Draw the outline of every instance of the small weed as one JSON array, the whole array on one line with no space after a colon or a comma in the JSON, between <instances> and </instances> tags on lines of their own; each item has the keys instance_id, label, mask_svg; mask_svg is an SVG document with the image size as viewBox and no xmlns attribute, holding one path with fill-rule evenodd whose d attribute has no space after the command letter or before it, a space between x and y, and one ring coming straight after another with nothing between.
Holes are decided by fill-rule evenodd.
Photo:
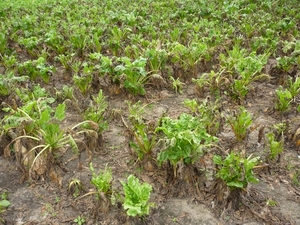
<instances>
[{"instance_id":1,"label":"small weed","mask_svg":"<svg viewBox=\"0 0 300 225\"><path fill-rule=\"evenodd\" d=\"M5 222L5 221L1 216L1 214L5 212L7 210L5 209L9 207L11 203L7 200L8 196L7 192L3 192L1 195L0 206L0 222L4 224Z\"/></svg>"},{"instance_id":2,"label":"small weed","mask_svg":"<svg viewBox=\"0 0 300 225\"><path fill-rule=\"evenodd\" d=\"M277 202L271 199L268 199L266 203L267 206L269 206L273 207L277 205Z\"/></svg>"},{"instance_id":3,"label":"small weed","mask_svg":"<svg viewBox=\"0 0 300 225\"><path fill-rule=\"evenodd\" d=\"M78 224L78 225L82 225L86 222L84 218L85 217L79 216L77 218L72 221Z\"/></svg>"},{"instance_id":4,"label":"small weed","mask_svg":"<svg viewBox=\"0 0 300 225\"><path fill-rule=\"evenodd\" d=\"M140 57L134 61L132 63L131 60L127 57L122 57L118 60L121 62L121 65L116 66L115 69L114 69L117 75L116 79L120 80L124 87L126 89L131 93L135 95L145 95L146 91L145 92L144 86L149 78L149 77L145 69L147 61L147 59Z\"/></svg>"},{"instance_id":5,"label":"small weed","mask_svg":"<svg viewBox=\"0 0 300 225\"><path fill-rule=\"evenodd\" d=\"M300 77L296 77L294 83L291 77L289 77L288 82L287 89L291 94L292 98L295 98L300 92Z\"/></svg>"}]
</instances>

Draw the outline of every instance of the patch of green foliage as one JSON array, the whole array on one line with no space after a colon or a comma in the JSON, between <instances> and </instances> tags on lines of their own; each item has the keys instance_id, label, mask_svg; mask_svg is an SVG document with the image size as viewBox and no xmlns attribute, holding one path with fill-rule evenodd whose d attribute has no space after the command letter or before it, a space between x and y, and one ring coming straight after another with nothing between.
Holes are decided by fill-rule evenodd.
<instances>
[{"instance_id":1,"label":"patch of green foliage","mask_svg":"<svg viewBox=\"0 0 300 225\"><path fill-rule=\"evenodd\" d=\"M249 183L258 183L258 179L254 176L253 169L259 162L259 157L252 158L251 155L249 157L245 158L238 154L232 152L224 159L222 159L222 157L216 154L213 158L214 163L217 165L217 170L216 177L221 178L227 185L229 187L232 189L239 188L245 188L247 187Z\"/></svg>"},{"instance_id":2,"label":"patch of green foliage","mask_svg":"<svg viewBox=\"0 0 300 225\"><path fill-rule=\"evenodd\" d=\"M175 169L180 160L187 164L192 164L199 159L213 142L217 141L217 138L207 133L206 128L204 123L196 117L194 117L191 115L183 113L179 118L175 120L168 117L162 118L160 126L156 128L155 132L163 132L162 140L165 146L160 151L157 158L160 165L164 162L169 161Z\"/></svg>"},{"instance_id":3,"label":"patch of green foliage","mask_svg":"<svg viewBox=\"0 0 300 225\"><path fill-rule=\"evenodd\" d=\"M131 175L127 178L127 182L120 182L122 183L125 196L124 197L124 201L123 206L126 211L127 215L135 217L136 216L141 217L147 215L149 215L151 206L152 207L154 207L154 204L149 202L150 196L152 190L152 186L150 184L146 183L140 184L139 179L132 175Z\"/></svg>"}]
</instances>

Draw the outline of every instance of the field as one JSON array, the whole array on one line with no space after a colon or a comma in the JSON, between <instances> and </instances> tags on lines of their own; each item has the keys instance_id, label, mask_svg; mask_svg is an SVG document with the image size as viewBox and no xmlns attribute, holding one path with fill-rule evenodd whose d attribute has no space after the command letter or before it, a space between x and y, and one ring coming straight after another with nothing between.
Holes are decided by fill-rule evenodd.
<instances>
[{"instance_id":1,"label":"field","mask_svg":"<svg viewBox=\"0 0 300 225\"><path fill-rule=\"evenodd\" d=\"M260 1L252 0L212 1L196 0L140 0L136 1L90 0L1 0L0 5L0 141L0 224L191 224L241 224L245 225L276 224L300 224L300 68L300 9L298 0L272 0Z\"/></svg>"}]
</instances>

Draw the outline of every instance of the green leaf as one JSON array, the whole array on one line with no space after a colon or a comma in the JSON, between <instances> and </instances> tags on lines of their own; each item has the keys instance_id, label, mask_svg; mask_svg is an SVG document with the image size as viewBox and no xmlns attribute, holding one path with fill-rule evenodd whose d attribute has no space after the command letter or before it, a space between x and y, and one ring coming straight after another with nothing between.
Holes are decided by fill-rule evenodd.
<instances>
[{"instance_id":1,"label":"green leaf","mask_svg":"<svg viewBox=\"0 0 300 225\"><path fill-rule=\"evenodd\" d=\"M0 207L4 207L4 208L8 207L11 203L7 200L1 200L0 203Z\"/></svg>"},{"instance_id":2,"label":"green leaf","mask_svg":"<svg viewBox=\"0 0 300 225\"><path fill-rule=\"evenodd\" d=\"M243 188L243 183L241 182L229 182L228 181L227 186L231 187L242 188Z\"/></svg>"},{"instance_id":3,"label":"green leaf","mask_svg":"<svg viewBox=\"0 0 300 225\"><path fill-rule=\"evenodd\" d=\"M54 117L60 121L62 121L65 117L65 109L66 105L64 104L59 104L56 108L55 114Z\"/></svg>"},{"instance_id":4,"label":"green leaf","mask_svg":"<svg viewBox=\"0 0 300 225\"><path fill-rule=\"evenodd\" d=\"M40 126L44 124L49 122L51 118L50 114L48 110L45 110L41 113L40 118L38 122Z\"/></svg>"}]
</instances>

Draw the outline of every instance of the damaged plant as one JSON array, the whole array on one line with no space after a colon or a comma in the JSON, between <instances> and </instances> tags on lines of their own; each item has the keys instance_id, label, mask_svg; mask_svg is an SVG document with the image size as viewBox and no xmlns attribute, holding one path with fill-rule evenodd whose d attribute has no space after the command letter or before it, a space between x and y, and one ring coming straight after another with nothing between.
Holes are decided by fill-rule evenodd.
<instances>
[{"instance_id":1,"label":"damaged plant","mask_svg":"<svg viewBox=\"0 0 300 225\"><path fill-rule=\"evenodd\" d=\"M148 105L142 106L141 105L139 101L135 104L131 104L131 102L127 102L127 103L129 110L129 119L132 126L129 128L122 117L123 121L134 137L134 141L130 142L130 145L134 150L137 155L138 159L140 161L144 159L145 155L150 155L156 143L156 135L154 131L155 127L151 127L144 123L142 116L145 112L145 107Z\"/></svg>"},{"instance_id":2,"label":"damaged plant","mask_svg":"<svg viewBox=\"0 0 300 225\"><path fill-rule=\"evenodd\" d=\"M228 201L232 201L234 209L238 209L241 190L246 189L249 183L258 183L259 181L255 176L253 170L259 162L259 157L252 158L252 155L246 158L236 153L232 152L224 159L218 155L213 155L213 161L216 166L216 177L221 179L229 188L230 192L227 198ZM226 203L227 207L229 202Z\"/></svg>"},{"instance_id":3,"label":"damaged plant","mask_svg":"<svg viewBox=\"0 0 300 225\"><path fill-rule=\"evenodd\" d=\"M53 162L57 151L61 148L69 144L74 151L79 152L76 142L70 134L66 134L61 128L58 121L62 121L65 117L65 104L59 104L54 112L50 108L40 111L40 115L38 119L29 118L33 124L34 123L35 130L33 131L32 135L23 135L16 138L12 141L14 147L18 158L25 170L29 172L29 178L36 179L50 171L51 165L50 163ZM25 147L22 143L22 139L32 140L33 147L29 149Z\"/></svg>"},{"instance_id":4,"label":"damaged plant","mask_svg":"<svg viewBox=\"0 0 300 225\"><path fill-rule=\"evenodd\" d=\"M240 141L244 140L247 136L248 132L248 128L252 125L252 117L250 113L243 107L240 107L240 109L238 113L234 115L229 116L227 120L231 127L238 141Z\"/></svg>"},{"instance_id":5,"label":"damaged plant","mask_svg":"<svg viewBox=\"0 0 300 225\"><path fill-rule=\"evenodd\" d=\"M213 142L217 141L216 137L209 134L206 129L206 125L197 117L194 117L188 114L182 113L179 118L180 119L174 120L168 117L162 118L160 126L156 128L155 132L162 132L163 134L159 142L163 145L157 157L158 162L161 166L165 162L170 162L173 168L174 172L174 177L177 177L177 168L179 164L192 164L201 158L204 154L207 149L211 146Z\"/></svg>"},{"instance_id":6,"label":"damaged plant","mask_svg":"<svg viewBox=\"0 0 300 225\"><path fill-rule=\"evenodd\" d=\"M112 172L110 168L106 165L104 170L102 171L100 170L98 174L96 174L94 169L92 163L90 163L90 171L92 172L92 176L91 183L96 189L96 190L97 191L88 193L89 194L96 194L97 208L102 211L105 212L107 211L111 204L112 190L112 180L113 182Z\"/></svg>"}]
</instances>

